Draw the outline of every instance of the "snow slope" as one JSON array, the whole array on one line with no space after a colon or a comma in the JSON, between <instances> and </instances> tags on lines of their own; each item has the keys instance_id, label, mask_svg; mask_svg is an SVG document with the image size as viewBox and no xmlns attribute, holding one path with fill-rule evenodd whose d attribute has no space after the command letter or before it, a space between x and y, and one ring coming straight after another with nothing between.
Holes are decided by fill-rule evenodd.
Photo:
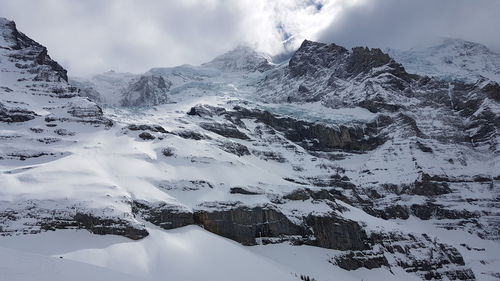
<instances>
[{"instance_id":1,"label":"snow slope","mask_svg":"<svg viewBox=\"0 0 500 281\"><path fill-rule=\"evenodd\" d=\"M261 256L234 242L217 236L194 226L190 226L166 232L158 229L148 229L151 235L140 241L132 241L115 236L96 237L84 231L59 231L48 233L7 238L0 240L0 244L7 250L2 253L2 273L7 280L25 280L26 275L20 276L24 270L33 270L33 278L39 273L51 276L55 280L62 280L73 275L82 280L166 280L177 280L181 281L196 280L250 280L298 280L292 273L292 269L284 267L269 259ZM14 257L9 263L5 265L10 254Z\"/></svg>"},{"instance_id":2,"label":"snow slope","mask_svg":"<svg viewBox=\"0 0 500 281\"><path fill-rule=\"evenodd\" d=\"M348 271L333 267L327 260L336 255L337 251L307 246L294 246L283 244L264 246L244 247L236 243L207 232L198 227L191 226L169 231L148 228L152 235L140 241L129 241L120 237L112 236L96 237L86 232L68 230L42 234L11 237L0 240L3 258L3 276L9 280L25 280L26 276L41 278L48 275L57 280L63 280L73 275L84 280L162 280L166 277L173 280L244 280L298 280L301 275L314 277L317 281L336 280L402 280L421 280L409 274L396 269L394 274L382 269ZM28 268L33 269L23 274L22 270ZM303 259L307 256L312 259Z\"/></svg>"}]
</instances>

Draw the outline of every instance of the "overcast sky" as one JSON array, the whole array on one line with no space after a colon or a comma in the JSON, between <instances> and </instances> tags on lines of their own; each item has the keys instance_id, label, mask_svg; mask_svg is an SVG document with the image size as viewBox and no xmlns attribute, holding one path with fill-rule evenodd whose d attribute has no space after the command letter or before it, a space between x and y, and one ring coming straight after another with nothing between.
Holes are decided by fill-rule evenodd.
<instances>
[{"instance_id":1,"label":"overcast sky","mask_svg":"<svg viewBox=\"0 0 500 281\"><path fill-rule=\"evenodd\" d=\"M0 16L14 20L20 30L47 47L50 55L68 69L71 75L88 75L113 69L117 71L143 72L155 66L172 66L186 63L197 64L204 62L243 43L272 54L284 51L284 41L288 42L287 46L296 46L305 38L326 42L332 42L350 47L357 45L384 47L406 48L434 42L438 36L461 38L482 43L500 53L500 0L0 0Z\"/></svg>"}]
</instances>

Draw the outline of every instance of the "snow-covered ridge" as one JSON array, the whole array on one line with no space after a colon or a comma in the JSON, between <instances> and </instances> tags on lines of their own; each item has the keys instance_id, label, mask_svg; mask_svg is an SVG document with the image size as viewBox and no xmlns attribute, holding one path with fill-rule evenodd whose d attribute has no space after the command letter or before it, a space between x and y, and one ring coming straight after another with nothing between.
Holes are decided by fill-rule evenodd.
<instances>
[{"instance_id":1,"label":"snow-covered ridge","mask_svg":"<svg viewBox=\"0 0 500 281\"><path fill-rule=\"evenodd\" d=\"M416 48L408 50L403 50L387 49L387 52L398 61L402 63L409 72L424 75L437 77L448 80L453 79L460 79L472 83L483 77L500 83L500 55L490 50L485 45L459 39L449 38L444 38L441 43L436 45L425 48Z\"/></svg>"},{"instance_id":2,"label":"snow-covered ridge","mask_svg":"<svg viewBox=\"0 0 500 281\"><path fill-rule=\"evenodd\" d=\"M251 48L247 46L240 46L230 51L213 59L212 61L203 64L201 65L207 67L211 67L227 72L251 72L258 71L262 72L272 68L272 59L270 55L263 53L257 52Z\"/></svg>"}]
</instances>

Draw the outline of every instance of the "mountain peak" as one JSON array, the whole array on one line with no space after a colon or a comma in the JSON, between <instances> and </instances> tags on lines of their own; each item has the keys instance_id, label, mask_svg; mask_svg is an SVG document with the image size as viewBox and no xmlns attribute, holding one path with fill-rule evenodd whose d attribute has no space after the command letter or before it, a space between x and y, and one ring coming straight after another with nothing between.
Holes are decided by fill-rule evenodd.
<instances>
[{"instance_id":1,"label":"mountain peak","mask_svg":"<svg viewBox=\"0 0 500 281\"><path fill-rule=\"evenodd\" d=\"M485 53L494 53L485 46L485 45L478 43L465 40L456 38L443 38L441 43L433 48L439 49L443 49L452 50L459 52L463 55L469 55Z\"/></svg>"},{"instance_id":2,"label":"mountain peak","mask_svg":"<svg viewBox=\"0 0 500 281\"><path fill-rule=\"evenodd\" d=\"M257 71L262 72L267 70L271 68L271 56L265 53L259 52L248 46L244 45L239 45L234 49L230 51L216 57L216 58L209 62L202 64L202 66L211 67L218 69L225 72L253 72Z\"/></svg>"},{"instance_id":3,"label":"mountain peak","mask_svg":"<svg viewBox=\"0 0 500 281\"><path fill-rule=\"evenodd\" d=\"M17 50L28 47L33 46L40 47L44 48L39 44L22 33L18 31L15 22L4 18L0 18L0 48L7 49Z\"/></svg>"},{"instance_id":4,"label":"mountain peak","mask_svg":"<svg viewBox=\"0 0 500 281\"><path fill-rule=\"evenodd\" d=\"M304 40L299 48L290 60L289 65L291 75L295 77L304 75L305 73L313 74L324 69L339 68L344 75L356 75L363 72L366 72L374 68L389 64L394 68L402 70L400 66L387 54L380 49L376 48L360 47L354 47L351 51L341 46L331 43L329 44Z\"/></svg>"},{"instance_id":5,"label":"mountain peak","mask_svg":"<svg viewBox=\"0 0 500 281\"><path fill-rule=\"evenodd\" d=\"M0 18L0 50L3 50L7 56L14 56L21 61L16 66L16 68L21 68L33 74L36 73L35 80L54 81L58 81L62 80L67 81L67 72L63 67L49 57L46 47L43 46L17 30L15 22L4 18Z\"/></svg>"},{"instance_id":6,"label":"mountain peak","mask_svg":"<svg viewBox=\"0 0 500 281\"><path fill-rule=\"evenodd\" d=\"M14 22L6 18L2 17L0 17L0 29L3 29L3 27L9 25L9 24L13 24Z\"/></svg>"},{"instance_id":7,"label":"mountain peak","mask_svg":"<svg viewBox=\"0 0 500 281\"><path fill-rule=\"evenodd\" d=\"M0 48L9 49L16 46L16 38L15 33L17 30L14 22L9 20L5 18L0 17Z\"/></svg>"},{"instance_id":8,"label":"mountain peak","mask_svg":"<svg viewBox=\"0 0 500 281\"><path fill-rule=\"evenodd\" d=\"M299 48L292 57L289 62L289 66L292 76L301 76L307 73L313 73L322 68L330 68L338 58L348 53L348 50L335 44L327 44L308 40L304 40Z\"/></svg>"}]
</instances>

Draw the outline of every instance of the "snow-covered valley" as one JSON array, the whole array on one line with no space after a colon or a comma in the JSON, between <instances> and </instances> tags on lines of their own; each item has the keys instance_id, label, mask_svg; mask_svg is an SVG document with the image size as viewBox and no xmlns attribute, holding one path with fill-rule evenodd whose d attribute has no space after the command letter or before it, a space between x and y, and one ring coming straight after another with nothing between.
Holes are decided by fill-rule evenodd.
<instances>
[{"instance_id":1,"label":"snow-covered valley","mask_svg":"<svg viewBox=\"0 0 500 281\"><path fill-rule=\"evenodd\" d=\"M431 79L410 65L411 73L379 49L357 48L348 50L340 46L305 41L289 61L275 65L270 57L243 46L200 66L154 68L143 74L109 72L86 78L67 78L65 70L48 56L45 48L17 31L12 21L0 20L0 280L404 280L498 280L500 276L500 173L499 140L500 86L488 75L473 81L444 79L453 71Z\"/></svg>"}]
</instances>

